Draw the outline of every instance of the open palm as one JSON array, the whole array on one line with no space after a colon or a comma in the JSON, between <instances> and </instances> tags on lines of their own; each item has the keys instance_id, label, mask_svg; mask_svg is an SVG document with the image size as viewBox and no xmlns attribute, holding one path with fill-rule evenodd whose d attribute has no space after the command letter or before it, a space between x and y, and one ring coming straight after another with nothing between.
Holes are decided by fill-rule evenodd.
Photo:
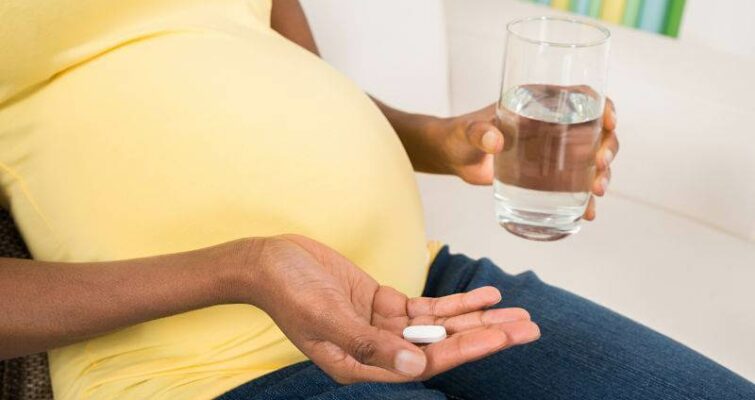
<instances>
[{"instance_id":1,"label":"open palm","mask_svg":"<svg viewBox=\"0 0 755 400\"><path fill-rule=\"evenodd\" d=\"M272 240L265 249L267 288L278 300L260 304L298 348L339 383L370 381L398 382L428 378L456 366L488 355L507 347L532 341L539 337L539 331L526 311L517 308L484 310L500 301L500 291L490 286L464 293L437 298L409 298L396 290L378 283L344 257L326 246L301 236L285 235ZM407 325L436 324L446 326L449 337L441 342L419 347L403 339L400 334Z\"/></svg>"}]
</instances>

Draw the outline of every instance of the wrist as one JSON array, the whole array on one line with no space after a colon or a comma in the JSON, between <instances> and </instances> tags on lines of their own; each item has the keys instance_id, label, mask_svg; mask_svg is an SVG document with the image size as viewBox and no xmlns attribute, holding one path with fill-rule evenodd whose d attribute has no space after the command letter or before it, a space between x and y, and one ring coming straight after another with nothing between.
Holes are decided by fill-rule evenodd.
<instances>
[{"instance_id":1,"label":"wrist","mask_svg":"<svg viewBox=\"0 0 755 400\"><path fill-rule=\"evenodd\" d=\"M420 171L438 174L453 174L453 169L451 162L451 145L457 122L455 117L450 117L443 118L437 117L433 117L425 121L422 132L421 140L423 144L423 148L420 155L423 159L423 165Z\"/></svg>"},{"instance_id":2,"label":"wrist","mask_svg":"<svg viewBox=\"0 0 755 400\"><path fill-rule=\"evenodd\" d=\"M210 272L215 278L216 291L220 297L220 303L239 303L256 305L257 296L260 292L261 272L261 256L265 243L266 238L244 238L219 246L218 252L223 252L215 258L221 261L209 264Z\"/></svg>"},{"instance_id":3,"label":"wrist","mask_svg":"<svg viewBox=\"0 0 755 400\"><path fill-rule=\"evenodd\" d=\"M413 121L411 135L399 135L411 159L415 171L428 173L443 174L449 173L447 145L448 142L450 129L453 125L451 118L443 118L425 115L417 115Z\"/></svg>"}]
</instances>

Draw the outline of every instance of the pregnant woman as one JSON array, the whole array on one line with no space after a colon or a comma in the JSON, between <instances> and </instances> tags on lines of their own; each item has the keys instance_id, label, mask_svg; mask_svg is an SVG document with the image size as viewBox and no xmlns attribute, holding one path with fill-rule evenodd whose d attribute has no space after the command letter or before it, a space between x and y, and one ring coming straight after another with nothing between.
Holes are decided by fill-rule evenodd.
<instances>
[{"instance_id":1,"label":"pregnant woman","mask_svg":"<svg viewBox=\"0 0 755 400\"><path fill-rule=\"evenodd\" d=\"M0 4L0 181L2 204L10 209L36 261L0 259L0 359L48 350L54 392L57 399L346 399L363 398L408 399L462 398L471 399L752 399L754 385L677 343L597 305L539 281L533 273L509 276L485 259L475 261L425 241L419 197L412 170L456 175L473 184L492 183L491 154L502 150L503 136L491 123L493 108L449 119L403 113L372 99L320 59L297 0L3 0ZM594 194L603 195L616 145L613 108L608 106ZM402 339L399 332L409 324L444 324L451 336L442 342L420 348ZM592 201L584 218L594 218Z\"/></svg>"}]
</instances>

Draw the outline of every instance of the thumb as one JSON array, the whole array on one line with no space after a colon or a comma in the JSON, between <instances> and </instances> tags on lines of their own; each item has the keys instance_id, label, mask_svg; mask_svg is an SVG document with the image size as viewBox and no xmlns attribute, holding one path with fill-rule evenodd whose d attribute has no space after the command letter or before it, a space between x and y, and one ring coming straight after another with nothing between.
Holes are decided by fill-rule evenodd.
<instances>
[{"instance_id":1,"label":"thumb","mask_svg":"<svg viewBox=\"0 0 755 400\"><path fill-rule=\"evenodd\" d=\"M393 333L365 324L353 322L360 320L354 319L349 321L351 326L335 337L333 342L362 364L383 368L409 377L417 377L423 373L427 364L426 354L416 346Z\"/></svg>"},{"instance_id":2,"label":"thumb","mask_svg":"<svg viewBox=\"0 0 755 400\"><path fill-rule=\"evenodd\" d=\"M467 137L470 143L486 153L494 154L500 152L503 148L504 137L500 131L492 122L486 121L475 121L468 126L466 130Z\"/></svg>"}]
</instances>

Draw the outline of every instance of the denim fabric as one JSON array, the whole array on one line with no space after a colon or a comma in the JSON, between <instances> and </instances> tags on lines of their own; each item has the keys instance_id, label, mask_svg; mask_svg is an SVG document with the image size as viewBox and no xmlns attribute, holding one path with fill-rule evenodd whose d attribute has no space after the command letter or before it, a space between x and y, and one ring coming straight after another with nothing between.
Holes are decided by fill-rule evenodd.
<instances>
[{"instance_id":1,"label":"denim fabric","mask_svg":"<svg viewBox=\"0 0 755 400\"><path fill-rule=\"evenodd\" d=\"M348 385L340 385L331 379L319 368L310 362L303 362L282 369L251 381L221 396L218 400L301 400L306 399L329 400L350 400L365 399L388 400L440 400L448 398L441 392L428 389L421 383L417 382L403 384L363 383Z\"/></svg>"},{"instance_id":2,"label":"denim fabric","mask_svg":"<svg viewBox=\"0 0 755 400\"><path fill-rule=\"evenodd\" d=\"M755 385L679 343L594 303L558 288L545 284L532 272L515 275L506 274L487 259L473 260L461 255L452 255L445 247L433 262L423 296L435 297L461 292L492 284L503 292L503 300L497 307L522 307L528 310L541 329L542 337L534 343L506 350L481 360L461 366L422 383L393 384L365 383L344 386L336 383L310 362L300 363L251 381L221 396L222 400L312 399L450 399L559 400L755 400Z\"/></svg>"}]
</instances>

